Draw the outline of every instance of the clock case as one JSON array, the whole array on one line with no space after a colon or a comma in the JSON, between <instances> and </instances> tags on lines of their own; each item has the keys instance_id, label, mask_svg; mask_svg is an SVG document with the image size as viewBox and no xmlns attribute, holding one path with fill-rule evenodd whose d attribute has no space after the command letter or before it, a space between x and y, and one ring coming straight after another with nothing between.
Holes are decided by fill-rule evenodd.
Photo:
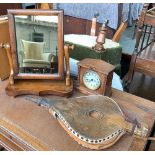
<instances>
[{"instance_id":1,"label":"clock case","mask_svg":"<svg viewBox=\"0 0 155 155\"><path fill-rule=\"evenodd\" d=\"M112 82L113 72L115 68L114 66L102 60L96 59L85 58L87 59L84 59L78 63L78 84L77 89L83 93L89 95L95 94L99 94L109 96L111 96L111 86ZM93 90L89 89L84 85L83 78L84 73L88 71L93 71L95 72L99 75L101 84L99 88L97 90Z\"/></svg>"}]
</instances>

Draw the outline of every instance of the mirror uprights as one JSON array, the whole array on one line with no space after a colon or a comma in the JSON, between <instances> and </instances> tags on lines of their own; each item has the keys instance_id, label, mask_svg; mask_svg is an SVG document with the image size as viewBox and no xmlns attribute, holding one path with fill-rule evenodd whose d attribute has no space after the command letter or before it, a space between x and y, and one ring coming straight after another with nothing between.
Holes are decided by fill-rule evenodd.
<instances>
[{"instance_id":1,"label":"mirror uprights","mask_svg":"<svg viewBox=\"0 0 155 155\"><path fill-rule=\"evenodd\" d=\"M39 95L50 94L64 96L68 97L72 94L73 88L73 82L67 77L70 77L69 58L69 51L70 47L68 47L67 52L66 52L64 44L63 33L63 10L42 10L38 9L30 10L23 10L8 10L9 29L10 37L10 44L11 50L5 46L8 55L10 53L10 67L12 68L12 72L10 75L10 79L12 78L13 83L9 79L9 83L6 88L6 92L8 95L15 96L25 94L32 94ZM66 64L67 72L66 74L67 76L65 80L64 73L64 53L65 55Z\"/></svg>"},{"instance_id":2,"label":"mirror uprights","mask_svg":"<svg viewBox=\"0 0 155 155\"><path fill-rule=\"evenodd\" d=\"M7 56L9 60L10 70L9 82L12 86L14 84L14 80L13 76L14 78L13 65L10 51L10 47L9 43L2 43L1 42L0 47L5 49L7 53Z\"/></svg>"},{"instance_id":3,"label":"mirror uprights","mask_svg":"<svg viewBox=\"0 0 155 155\"><path fill-rule=\"evenodd\" d=\"M66 65L66 86L68 86L72 83L69 82L71 82L70 77L70 70L69 57L69 49L73 49L72 50L74 49L74 45L68 46L70 45L65 45L64 48L65 59Z\"/></svg>"}]
</instances>

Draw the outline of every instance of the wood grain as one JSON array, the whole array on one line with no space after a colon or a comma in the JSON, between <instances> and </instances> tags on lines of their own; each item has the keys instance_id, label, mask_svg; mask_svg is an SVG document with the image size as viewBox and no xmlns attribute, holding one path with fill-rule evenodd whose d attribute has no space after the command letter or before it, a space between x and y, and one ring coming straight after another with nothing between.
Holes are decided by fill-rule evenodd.
<instances>
[{"instance_id":1,"label":"wood grain","mask_svg":"<svg viewBox=\"0 0 155 155\"><path fill-rule=\"evenodd\" d=\"M8 150L41 150L39 151L43 150L47 150L47 146L41 142L35 137L34 137L23 129L5 119L1 118L0 121L0 125L1 135L0 133L1 138L6 138L8 143L9 143L9 140L13 141L14 144L12 148L10 147L12 146L11 144L9 148L7 144ZM3 142L2 145L5 145ZM11 133L8 133L9 132Z\"/></svg>"},{"instance_id":2,"label":"wood grain","mask_svg":"<svg viewBox=\"0 0 155 155\"><path fill-rule=\"evenodd\" d=\"M5 93L5 87L8 81L0 82L0 118L4 118L8 120L14 124L16 124L29 133L38 139L42 142L46 144L48 150L56 150L63 151L67 150L78 151L90 150L83 147L73 140L68 135L55 119L51 116L47 110L42 107L40 107L29 101L25 100L25 96L20 96L16 98L9 97ZM155 103L137 96L130 94L114 89L112 89L112 97L119 105L123 111L126 116L131 120L137 119L138 120L142 120L146 121L149 127L149 135L154 124L155 116ZM124 150L144 150L146 145L146 141L137 139L132 136L133 135L126 134L114 145L109 148L104 150L109 150L113 151L115 150L119 151ZM74 90L73 97L83 96L84 94ZM61 97L48 95L47 97L53 99L64 99ZM13 143L9 140L10 145ZM0 132L1 134L1 129Z\"/></svg>"}]
</instances>

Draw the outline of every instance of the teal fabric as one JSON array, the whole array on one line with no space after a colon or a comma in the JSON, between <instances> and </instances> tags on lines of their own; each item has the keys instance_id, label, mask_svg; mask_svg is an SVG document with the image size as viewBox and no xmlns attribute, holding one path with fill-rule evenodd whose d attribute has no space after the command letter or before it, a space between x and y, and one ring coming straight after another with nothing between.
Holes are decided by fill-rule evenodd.
<instances>
[{"instance_id":1,"label":"teal fabric","mask_svg":"<svg viewBox=\"0 0 155 155\"><path fill-rule=\"evenodd\" d=\"M98 53L90 47L95 46L93 45L88 47L75 42L76 41L71 41L73 40L72 37L74 36L70 35L71 38L69 40L69 34L65 40L68 40L64 42L66 43L64 44L73 44L74 46L74 50L72 51L70 51L70 57L77 60L81 60L86 58L90 58L99 59L103 60L115 66L115 72L120 75L121 73L121 66L120 64L122 52L122 47L118 44L117 43L117 47L115 42L112 43L112 41L107 39L107 43L104 47L106 48L104 52L102 53ZM115 44L115 46L111 45L114 44ZM111 47L106 47L109 46Z\"/></svg>"}]
</instances>

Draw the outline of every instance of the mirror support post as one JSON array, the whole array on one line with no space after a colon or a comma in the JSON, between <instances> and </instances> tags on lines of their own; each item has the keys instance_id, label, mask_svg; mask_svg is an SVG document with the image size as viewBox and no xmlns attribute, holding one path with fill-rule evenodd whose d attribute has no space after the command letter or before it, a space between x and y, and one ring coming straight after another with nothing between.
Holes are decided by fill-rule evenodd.
<instances>
[{"instance_id":1,"label":"mirror support post","mask_svg":"<svg viewBox=\"0 0 155 155\"><path fill-rule=\"evenodd\" d=\"M69 49L73 49L72 50L74 49L74 45L69 46L71 45L64 45L64 50L66 65L66 86L70 86L70 69L69 56Z\"/></svg>"},{"instance_id":2,"label":"mirror support post","mask_svg":"<svg viewBox=\"0 0 155 155\"><path fill-rule=\"evenodd\" d=\"M13 78L14 74L12 61L11 54L10 44L8 43L2 43L1 42L0 47L5 49L6 50L9 61L10 69L10 73L9 82L12 86L14 83L14 76Z\"/></svg>"}]
</instances>

